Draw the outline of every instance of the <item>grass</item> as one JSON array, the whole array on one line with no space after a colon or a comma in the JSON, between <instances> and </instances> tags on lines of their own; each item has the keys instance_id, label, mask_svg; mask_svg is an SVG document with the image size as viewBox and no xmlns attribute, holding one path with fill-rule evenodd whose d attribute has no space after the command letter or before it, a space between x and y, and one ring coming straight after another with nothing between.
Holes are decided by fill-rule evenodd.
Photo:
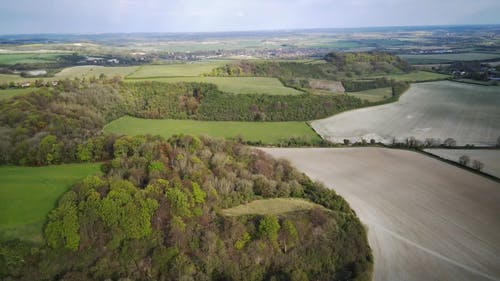
<instances>
[{"instance_id":1,"label":"grass","mask_svg":"<svg viewBox=\"0 0 500 281\"><path fill-rule=\"evenodd\" d=\"M216 85L221 91L239 94L252 94L259 93L275 95L285 95L302 94L302 92L292 88L284 86L277 78L263 77L172 77L168 78L157 78L133 80L126 80L129 81L143 81L145 80L167 82L178 82L182 81L189 82L197 82L212 83Z\"/></svg>"},{"instance_id":2,"label":"grass","mask_svg":"<svg viewBox=\"0 0 500 281\"><path fill-rule=\"evenodd\" d=\"M221 210L222 214L226 216L258 215L277 215L292 212L304 210L309 210L315 207L324 208L317 204L307 201L303 199L293 198L274 198L272 199L268 199L256 200L246 204L240 205L232 208Z\"/></svg>"},{"instance_id":3,"label":"grass","mask_svg":"<svg viewBox=\"0 0 500 281\"><path fill-rule=\"evenodd\" d=\"M483 60L500 59L500 54L490 53L484 53L470 52L468 53L442 54L434 54L412 55L400 55L400 57L406 61L411 64L431 64L444 63L456 61L464 61Z\"/></svg>"},{"instance_id":4,"label":"grass","mask_svg":"<svg viewBox=\"0 0 500 281\"><path fill-rule=\"evenodd\" d=\"M363 100L366 100L370 102L375 102L383 100L392 96L392 89L389 87L385 88L380 88L362 91L356 92L349 92L348 94L359 98Z\"/></svg>"},{"instance_id":5,"label":"grass","mask_svg":"<svg viewBox=\"0 0 500 281\"><path fill-rule=\"evenodd\" d=\"M15 53L1 54L0 52L0 65L7 65L24 64L43 63L52 62L56 61L57 57L61 55L57 53Z\"/></svg>"},{"instance_id":6,"label":"grass","mask_svg":"<svg viewBox=\"0 0 500 281\"><path fill-rule=\"evenodd\" d=\"M17 238L35 241L41 241L42 228L48 214L56 205L57 201L63 193L67 191L74 183L88 175L99 173L100 164L70 164L68 165L59 165L39 167L30 167L4 166L0 167L0 176L1 180L0 193L0 239L8 239Z\"/></svg>"},{"instance_id":7,"label":"grass","mask_svg":"<svg viewBox=\"0 0 500 281\"><path fill-rule=\"evenodd\" d=\"M25 94L30 93L36 90L37 89L29 88L26 88L22 89L6 89L0 90L0 101L8 99L12 97L21 95Z\"/></svg>"},{"instance_id":8,"label":"grass","mask_svg":"<svg viewBox=\"0 0 500 281\"><path fill-rule=\"evenodd\" d=\"M255 142L260 141L267 144L274 144L292 137L301 138L312 141L320 141L320 139L312 129L304 122L244 122L222 121L173 120L169 119L163 120L134 118L136 117L125 116L114 121L108 124L104 127L104 131L112 133L132 135L148 134L155 135L160 135L167 138L175 134L202 135L219 138L233 139L240 136L246 141L251 141Z\"/></svg>"},{"instance_id":9,"label":"grass","mask_svg":"<svg viewBox=\"0 0 500 281\"><path fill-rule=\"evenodd\" d=\"M59 79L79 77L91 77L93 76L98 77L102 74L107 75L105 76L112 77L118 75L124 77L132 73L138 69L138 66L120 67L110 67L98 66L87 65L83 66L78 66L66 68L61 71L54 76Z\"/></svg>"},{"instance_id":10,"label":"grass","mask_svg":"<svg viewBox=\"0 0 500 281\"><path fill-rule=\"evenodd\" d=\"M450 77L449 75L442 74L426 71L415 71L410 73L404 74L397 74L374 77L372 78L385 77L399 81L416 82L431 81L444 80Z\"/></svg>"},{"instance_id":11,"label":"grass","mask_svg":"<svg viewBox=\"0 0 500 281\"><path fill-rule=\"evenodd\" d=\"M146 65L142 66L135 72L126 78L136 79L139 78L143 79L144 78L170 77L189 76L199 76L203 74L211 71L211 70L228 62L228 61L219 60L217 61L210 61L187 63L168 64L162 65Z\"/></svg>"}]
</instances>

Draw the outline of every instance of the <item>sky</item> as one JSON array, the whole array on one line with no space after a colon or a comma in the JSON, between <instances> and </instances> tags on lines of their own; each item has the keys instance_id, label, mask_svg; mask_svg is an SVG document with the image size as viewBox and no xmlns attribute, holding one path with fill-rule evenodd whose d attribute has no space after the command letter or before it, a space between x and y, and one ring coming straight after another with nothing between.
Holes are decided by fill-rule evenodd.
<instances>
[{"instance_id":1,"label":"sky","mask_svg":"<svg viewBox=\"0 0 500 281\"><path fill-rule=\"evenodd\" d=\"M0 34L71 33L192 32L293 29L310 28L331 28L385 26L486 24L500 24L500 0L494 0L0 0Z\"/></svg>"}]
</instances>

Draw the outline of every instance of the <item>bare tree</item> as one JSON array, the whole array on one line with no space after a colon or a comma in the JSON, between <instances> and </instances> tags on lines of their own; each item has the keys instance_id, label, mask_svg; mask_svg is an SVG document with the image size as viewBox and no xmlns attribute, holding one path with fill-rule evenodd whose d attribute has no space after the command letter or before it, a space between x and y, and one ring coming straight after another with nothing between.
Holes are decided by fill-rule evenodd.
<instances>
[{"instance_id":1,"label":"bare tree","mask_svg":"<svg viewBox=\"0 0 500 281\"><path fill-rule=\"evenodd\" d=\"M483 170L484 166L485 166L484 163L478 160L473 160L472 165L473 168L479 171Z\"/></svg>"},{"instance_id":2,"label":"bare tree","mask_svg":"<svg viewBox=\"0 0 500 281\"><path fill-rule=\"evenodd\" d=\"M470 161L470 157L467 155L463 155L461 156L460 156L459 160L459 164L463 165L464 166L468 166L468 165Z\"/></svg>"},{"instance_id":3,"label":"bare tree","mask_svg":"<svg viewBox=\"0 0 500 281\"><path fill-rule=\"evenodd\" d=\"M452 138L447 138L443 143L445 146L450 147L456 146L456 140Z\"/></svg>"}]
</instances>

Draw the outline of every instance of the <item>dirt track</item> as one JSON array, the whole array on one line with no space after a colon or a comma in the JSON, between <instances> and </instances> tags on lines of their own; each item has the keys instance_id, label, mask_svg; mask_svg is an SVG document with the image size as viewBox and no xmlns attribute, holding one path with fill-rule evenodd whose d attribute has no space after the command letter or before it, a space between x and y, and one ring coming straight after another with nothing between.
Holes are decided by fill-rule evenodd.
<instances>
[{"instance_id":1,"label":"dirt track","mask_svg":"<svg viewBox=\"0 0 500 281\"><path fill-rule=\"evenodd\" d=\"M369 242L374 252L375 261L374 280L500 280L500 184L426 156L407 151L376 148L359 148L337 149L319 148L289 149L269 148L263 150L278 158L284 158L290 160L294 166L314 179L318 180L333 188L348 201L368 229Z\"/></svg>"}]
</instances>

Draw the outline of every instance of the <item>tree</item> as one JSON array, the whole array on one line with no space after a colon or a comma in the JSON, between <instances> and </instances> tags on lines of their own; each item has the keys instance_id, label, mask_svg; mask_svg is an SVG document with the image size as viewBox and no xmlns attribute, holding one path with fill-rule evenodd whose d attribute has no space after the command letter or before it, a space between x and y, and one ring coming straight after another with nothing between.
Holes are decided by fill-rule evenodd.
<instances>
[{"instance_id":1,"label":"tree","mask_svg":"<svg viewBox=\"0 0 500 281\"><path fill-rule=\"evenodd\" d=\"M472 165L473 168L479 171L483 170L484 166L485 166L484 163L478 160L473 160Z\"/></svg>"},{"instance_id":2,"label":"tree","mask_svg":"<svg viewBox=\"0 0 500 281\"><path fill-rule=\"evenodd\" d=\"M468 165L470 161L470 157L467 155L463 155L461 156L460 156L459 160L459 164L463 165L464 166L468 166Z\"/></svg>"},{"instance_id":3,"label":"tree","mask_svg":"<svg viewBox=\"0 0 500 281\"><path fill-rule=\"evenodd\" d=\"M451 147L456 146L456 140L452 138L448 138L442 143L447 147Z\"/></svg>"},{"instance_id":4,"label":"tree","mask_svg":"<svg viewBox=\"0 0 500 281\"><path fill-rule=\"evenodd\" d=\"M259 221L258 232L259 230L259 235L268 239L272 242L275 242L278 236L278 231L280 230L280 226L278 220L276 216L267 215Z\"/></svg>"}]
</instances>

